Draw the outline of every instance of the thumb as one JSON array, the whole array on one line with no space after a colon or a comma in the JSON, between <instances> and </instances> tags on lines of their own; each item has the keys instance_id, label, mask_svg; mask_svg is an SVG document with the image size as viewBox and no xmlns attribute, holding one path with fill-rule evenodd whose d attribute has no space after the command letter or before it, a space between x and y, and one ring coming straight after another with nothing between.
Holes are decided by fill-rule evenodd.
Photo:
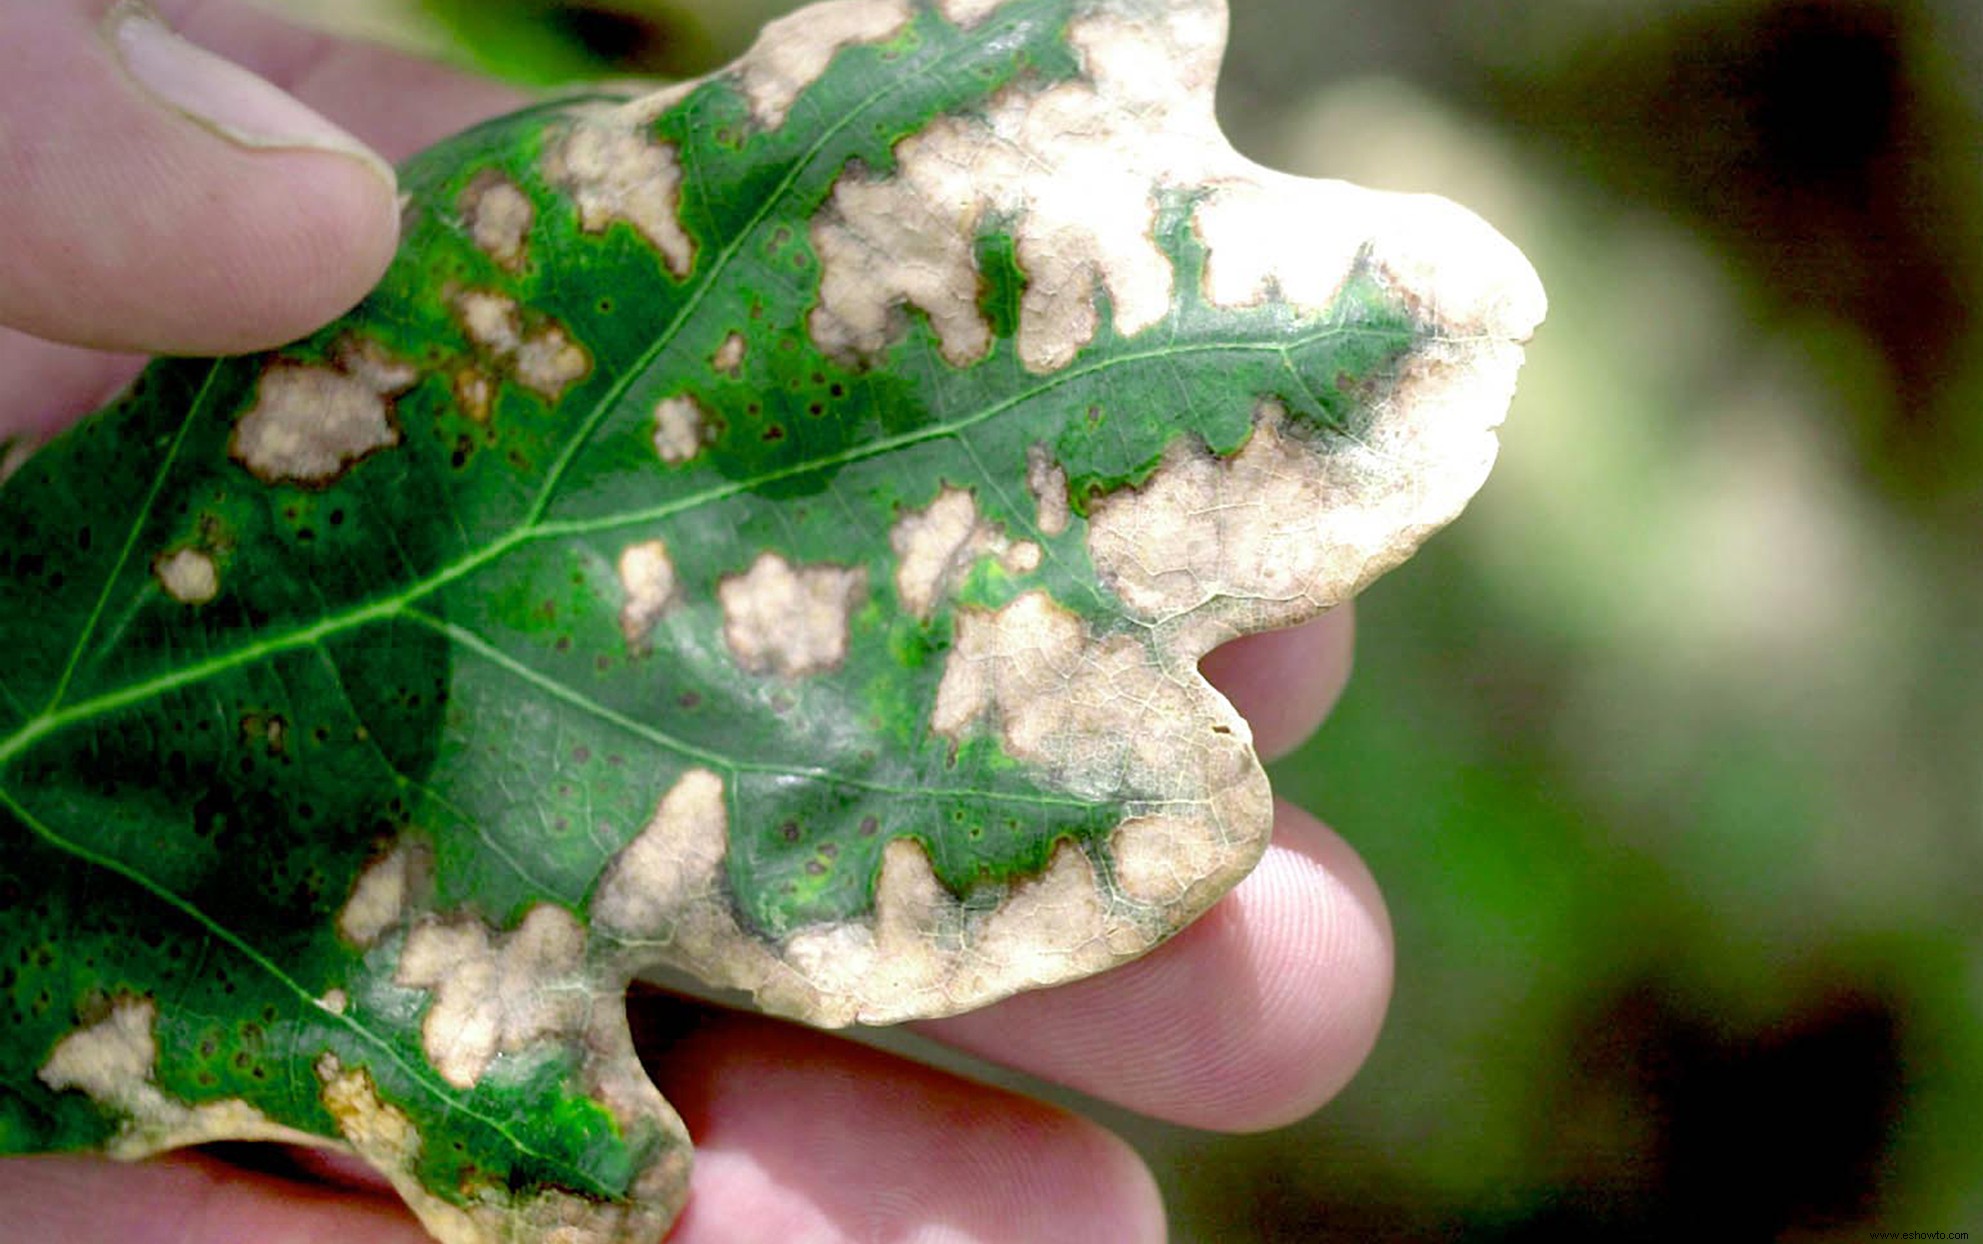
<instances>
[{"instance_id":1,"label":"thumb","mask_svg":"<svg viewBox=\"0 0 1983 1244\"><path fill-rule=\"evenodd\" d=\"M176 36L140 0L0 0L0 186L0 323L49 339L101 349L164 353L236 353L272 346L307 333L355 304L381 275L397 240L396 186L390 167L355 139L260 77Z\"/></svg>"}]
</instances>

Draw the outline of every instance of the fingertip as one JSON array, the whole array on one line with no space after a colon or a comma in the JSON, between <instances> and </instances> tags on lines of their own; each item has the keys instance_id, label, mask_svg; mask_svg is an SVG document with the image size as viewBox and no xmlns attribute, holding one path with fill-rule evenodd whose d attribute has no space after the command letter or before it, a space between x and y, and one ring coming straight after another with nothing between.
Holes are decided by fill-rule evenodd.
<instances>
[{"instance_id":1,"label":"fingertip","mask_svg":"<svg viewBox=\"0 0 1983 1244\"><path fill-rule=\"evenodd\" d=\"M195 1150L134 1163L67 1155L0 1159L0 1218L6 1239L60 1241L64 1244L184 1244L188 1241L283 1241L287 1244L323 1244L358 1239L371 1244L423 1244L430 1238L397 1201L277 1179L234 1168Z\"/></svg>"},{"instance_id":2,"label":"fingertip","mask_svg":"<svg viewBox=\"0 0 1983 1244\"><path fill-rule=\"evenodd\" d=\"M1153 1244L1166 1238L1164 1209L1153 1175L1132 1147L1088 1119L837 1040L748 1017L716 1016L667 1048L652 1071L665 1096L678 1107L697 1144L691 1200L670 1239L673 1244L891 1240L956 1240L1083 1244L1094 1239Z\"/></svg>"},{"instance_id":3,"label":"fingertip","mask_svg":"<svg viewBox=\"0 0 1983 1244\"><path fill-rule=\"evenodd\" d=\"M145 347L158 354L239 354L272 347L303 337L351 309L369 293L384 274L397 248L399 212L396 197L369 169L343 156L311 151L260 152L249 158L262 167L253 177L242 177L238 197L221 212L233 243L207 263L180 274L189 302L216 312L198 323L188 323L185 316L159 316L150 332L159 343Z\"/></svg>"},{"instance_id":4,"label":"fingertip","mask_svg":"<svg viewBox=\"0 0 1983 1244\"><path fill-rule=\"evenodd\" d=\"M1372 1050L1387 1011L1394 973L1390 922L1373 877L1351 846L1313 817L1289 805L1279 806L1274 843L1252 875L1203 917L1150 955L1100 977L1007 1000L985 1010L918 1026L941 1041L1156 1118L1212 1130L1246 1132L1280 1127L1311 1114L1347 1085Z\"/></svg>"},{"instance_id":5,"label":"fingertip","mask_svg":"<svg viewBox=\"0 0 1983 1244\"><path fill-rule=\"evenodd\" d=\"M1380 1035L1395 985L1395 940L1387 908L1377 882L1361 855L1340 835L1301 808L1283 802L1278 805L1277 841L1284 850L1283 867L1267 878L1285 890L1281 901L1261 901L1261 941L1315 964L1306 974L1293 964L1285 975L1289 995L1266 1011L1275 1016L1262 1047L1283 1052L1281 1066L1266 1065L1249 1100L1235 1103L1227 1130L1252 1131L1287 1125L1315 1112L1342 1091L1366 1063Z\"/></svg>"},{"instance_id":6,"label":"fingertip","mask_svg":"<svg viewBox=\"0 0 1983 1244\"><path fill-rule=\"evenodd\" d=\"M1289 753L1312 735L1333 708L1348 683L1353 663L1355 631L1353 608L1346 604L1301 627L1246 636L1215 649L1202 660L1201 671L1232 703L1253 729L1255 749L1269 761Z\"/></svg>"},{"instance_id":7,"label":"fingertip","mask_svg":"<svg viewBox=\"0 0 1983 1244\"><path fill-rule=\"evenodd\" d=\"M0 322L42 338L103 350L180 354L228 354L268 347L304 335L359 301L383 272L397 243L397 197L390 170L358 142L261 78L173 36L136 6L117 5L102 30L71 6L31 7L0 51L0 108L13 124L0 143L0 229L10 240L0 257Z\"/></svg>"}]
</instances>

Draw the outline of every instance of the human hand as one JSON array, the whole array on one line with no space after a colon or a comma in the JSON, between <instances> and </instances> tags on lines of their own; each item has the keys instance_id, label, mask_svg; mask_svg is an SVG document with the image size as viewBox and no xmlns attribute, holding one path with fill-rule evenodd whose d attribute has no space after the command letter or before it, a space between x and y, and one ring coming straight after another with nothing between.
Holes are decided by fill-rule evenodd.
<instances>
[{"instance_id":1,"label":"human hand","mask_svg":"<svg viewBox=\"0 0 1983 1244\"><path fill-rule=\"evenodd\" d=\"M70 343L60 346L0 327L0 431L47 431L96 404L135 364L95 351L238 352L294 338L344 309L375 280L393 246L396 214L389 182L363 157L321 149L340 141L280 99L211 61L197 64L178 90L262 106L274 132L312 135L312 146L244 148L150 99L126 78L96 27L106 3L0 0L0 237L0 324ZM632 1014L651 1073L698 1143L692 1197L672 1240L907 1239L939 1231L978 1240L1162 1239L1162 1211L1147 1170L1118 1140L1078 1117L815 1033L642 994ZM919 1027L930 1037L1143 1113L1199 1127L1238 1130L1275 1126L1306 1114L1341 1086L1370 1049L1389 991L1391 942L1376 889L1349 848L1304 813L1282 807L1272 848L1257 871L1204 918L1148 957L1107 975ZM0 1218L24 1238L126 1244L368 1239L384 1244L426 1239L385 1190L337 1164L305 1160L284 1175L250 1170L214 1155L181 1155L134 1167L70 1157L0 1161ZM393 159L514 101L505 92L396 57L297 33L232 3L160 4L187 36L282 84ZM1240 642L1208 658L1207 670L1251 720L1263 755L1283 753L1313 729L1347 677L1351 627L1345 610L1307 628ZM136 31L140 56L158 56L160 30Z\"/></svg>"}]
</instances>

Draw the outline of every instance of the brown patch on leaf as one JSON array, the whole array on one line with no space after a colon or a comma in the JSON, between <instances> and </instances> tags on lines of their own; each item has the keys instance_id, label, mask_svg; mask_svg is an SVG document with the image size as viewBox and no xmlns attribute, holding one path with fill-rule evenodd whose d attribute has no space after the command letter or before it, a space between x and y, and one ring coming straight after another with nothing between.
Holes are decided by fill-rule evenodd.
<instances>
[{"instance_id":1,"label":"brown patch on leaf","mask_svg":"<svg viewBox=\"0 0 1983 1244\"><path fill-rule=\"evenodd\" d=\"M121 1120L117 1131L103 1146L104 1152L122 1160L136 1160L173 1149L225 1140L261 1140L285 1143L318 1143L320 1139L279 1124L238 1097L190 1105L167 1094L156 1081L157 1044L154 1032L159 1009L151 998L123 995L112 1000L106 1014L62 1037L36 1075L50 1090L80 1092Z\"/></svg>"},{"instance_id":2,"label":"brown patch on leaf","mask_svg":"<svg viewBox=\"0 0 1983 1244\"><path fill-rule=\"evenodd\" d=\"M906 26L913 14L905 0L829 0L766 24L756 43L736 65L737 82L757 123L766 129L779 129L799 95L825 72L833 57L846 47L890 40Z\"/></svg>"},{"instance_id":3,"label":"brown patch on leaf","mask_svg":"<svg viewBox=\"0 0 1983 1244\"><path fill-rule=\"evenodd\" d=\"M1028 450L1028 486L1035 498L1037 506L1036 524L1041 534L1051 537L1063 534L1069 524L1071 513L1066 473L1051 457L1045 447L1036 445Z\"/></svg>"},{"instance_id":4,"label":"brown patch on leaf","mask_svg":"<svg viewBox=\"0 0 1983 1244\"><path fill-rule=\"evenodd\" d=\"M502 267L513 272L521 270L525 261L527 237L534 222L535 209L527 195L514 183L495 170L483 170L463 189L458 206L461 217L476 245Z\"/></svg>"},{"instance_id":5,"label":"brown patch on leaf","mask_svg":"<svg viewBox=\"0 0 1983 1244\"><path fill-rule=\"evenodd\" d=\"M693 396L679 395L663 399L655 408L653 441L657 454L670 465L679 465L695 458L703 448L707 419L699 402Z\"/></svg>"},{"instance_id":6,"label":"brown patch on leaf","mask_svg":"<svg viewBox=\"0 0 1983 1244\"><path fill-rule=\"evenodd\" d=\"M451 920L428 919L415 925L407 937L394 979L403 988L430 990L434 996L421 1027L427 1058L446 1081L462 1089L474 1088L498 1053L512 1053L585 1030L594 996L584 974L585 929L567 910L549 903L532 908L515 930L497 934L473 915Z\"/></svg>"},{"instance_id":7,"label":"brown patch on leaf","mask_svg":"<svg viewBox=\"0 0 1983 1244\"><path fill-rule=\"evenodd\" d=\"M549 403L555 404L570 385L582 379L591 372L591 358L559 325L537 318L527 324L524 311L513 298L491 290L471 289L458 292L452 300L466 337L487 360ZM485 423L493 401L493 384L486 372L471 368L456 371L456 393L472 419Z\"/></svg>"},{"instance_id":8,"label":"brown patch on leaf","mask_svg":"<svg viewBox=\"0 0 1983 1244\"><path fill-rule=\"evenodd\" d=\"M219 594L218 569L212 556L203 550L191 548L181 548L159 556L153 563L153 575L169 596L183 604L198 605L208 603Z\"/></svg>"},{"instance_id":9,"label":"brown patch on leaf","mask_svg":"<svg viewBox=\"0 0 1983 1244\"><path fill-rule=\"evenodd\" d=\"M747 573L724 577L717 589L725 620L724 635L733 656L742 668L753 673L799 677L827 672L844 661L848 645L850 615L866 591L866 569L823 565L794 567L777 554L768 552L759 556Z\"/></svg>"},{"instance_id":10,"label":"brown patch on leaf","mask_svg":"<svg viewBox=\"0 0 1983 1244\"><path fill-rule=\"evenodd\" d=\"M733 379L740 379L747 348L746 339L739 333L729 333L712 357L712 365L715 370Z\"/></svg>"},{"instance_id":11,"label":"brown patch on leaf","mask_svg":"<svg viewBox=\"0 0 1983 1244\"><path fill-rule=\"evenodd\" d=\"M617 568L624 595L619 617L622 633L629 651L642 652L647 649L654 627L672 602L677 587L673 564L662 540L650 540L628 546L621 554Z\"/></svg>"},{"instance_id":12,"label":"brown patch on leaf","mask_svg":"<svg viewBox=\"0 0 1983 1244\"><path fill-rule=\"evenodd\" d=\"M1521 350L1512 344L1468 343L1453 350L1458 367L1435 357L1408 364L1398 390L1359 438L1295 430L1279 404L1263 404L1250 441L1236 453L1223 459L1195 440L1177 443L1145 484L1097 498L1089 511L1088 548L1097 572L1135 618L1171 628L1173 647L1194 659L1236 633L1292 625L1330 609L1409 556L1425 537L1456 515L1484 480L1499 447L1493 431L1506 407L1506 390L1483 384L1471 369L1475 358L1503 353L1508 386Z\"/></svg>"},{"instance_id":13,"label":"brown patch on leaf","mask_svg":"<svg viewBox=\"0 0 1983 1244\"><path fill-rule=\"evenodd\" d=\"M302 364L278 359L267 366L260 379L254 404L237 420L230 442L230 457L266 483L291 483L309 487L326 487L371 454L399 444L400 434L393 414L393 400L416 385L420 374L412 367L392 359L372 342L348 340L340 345L329 364Z\"/></svg>"},{"instance_id":14,"label":"brown patch on leaf","mask_svg":"<svg viewBox=\"0 0 1983 1244\"><path fill-rule=\"evenodd\" d=\"M944 592L954 587L982 557L994 557L1009 575L1027 574L1038 568L1043 554L1037 543L1010 541L1002 527L980 520L972 492L946 485L926 509L906 512L890 531L891 546L898 558L895 583L898 598L906 610L920 620L929 620Z\"/></svg>"},{"instance_id":15,"label":"brown patch on leaf","mask_svg":"<svg viewBox=\"0 0 1983 1244\"><path fill-rule=\"evenodd\" d=\"M946 20L964 29L974 28L1003 5L1004 0L937 0L937 7Z\"/></svg>"},{"instance_id":16,"label":"brown patch on leaf","mask_svg":"<svg viewBox=\"0 0 1983 1244\"><path fill-rule=\"evenodd\" d=\"M547 179L567 192L577 208L582 229L599 234L616 222L628 224L659 253L668 271L681 279L693 270L695 247L678 218L682 169L674 146L651 135L651 119L640 104L623 107L602 107L583 112L562 138L546 150L543 167Z\"/></svg>"},{"instance_id":17,"label":"brown patch on leaf","mask_svg":"<svg viewBox=\"0 0 1983 1244\"><path fill-rule=\"evenodd\" d=\"M1027 83L1003 90L978 111L942 117L897 145L892 172L880 179L855 170L842 178L811 230L822 264L820 298L808 324L816 342L829 352L871 359L903 331L899 308L912 305L927 314L946 358L960 367L982 357L991 346L990 329L976 303L975 241L989 222L1010 230L1027 280L1021 303L1016 347L1025 366L1044 374L1066 367L1100 330L1097 291L1107 292L1116 333L1129 338L1164 321L1172 309L1173 269L1154 236L1161 195L1247 170L1217 131L1210 104L1224 31L1218 5L1184 4L1150 15L1081 14L1068 29L1086 70L1083 80L1049 84ZM984 7L973 2L956 10L961 17L981 19Z\"/></svg>"}]
</instances>

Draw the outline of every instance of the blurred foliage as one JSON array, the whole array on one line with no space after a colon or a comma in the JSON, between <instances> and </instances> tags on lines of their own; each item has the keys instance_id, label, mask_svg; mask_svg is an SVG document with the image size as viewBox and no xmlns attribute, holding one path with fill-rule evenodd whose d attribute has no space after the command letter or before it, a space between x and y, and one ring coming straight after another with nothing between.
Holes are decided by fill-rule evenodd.
<instances>
[{"instance_id":1,"label":"blurred foliage","mask_svg":"<svg viewBox=\"0 0 1983 1244\"><path fill-rule=\"evenodd\" d=\"M1214 1138L1117 1118L1158 1166L1182 1240L1862 1239L1871 1230L1983 1230L1983 550L1983 80L1983 8L1968 0L1552 0L1520 7L1423 0L1374 7L1308 0L1237 0L1223 116L1242 148L1289 170L1447 194L1478 209L1530 252L1553 296L1506 433L1503 464L1468 518L1361 602L1360 675L1337 715L1276 780L1357 843L1387 890L1401 959L1394 1013L1371 1064L1340 1100L1311 1121L1264 1137ZM778 0L614 1L555 18L547 4L431 1L400 28L434 22L477 41L476 62L541 82L592 62L608 72L695 70L735 52Z\"/></svg>"}]
</instances>

